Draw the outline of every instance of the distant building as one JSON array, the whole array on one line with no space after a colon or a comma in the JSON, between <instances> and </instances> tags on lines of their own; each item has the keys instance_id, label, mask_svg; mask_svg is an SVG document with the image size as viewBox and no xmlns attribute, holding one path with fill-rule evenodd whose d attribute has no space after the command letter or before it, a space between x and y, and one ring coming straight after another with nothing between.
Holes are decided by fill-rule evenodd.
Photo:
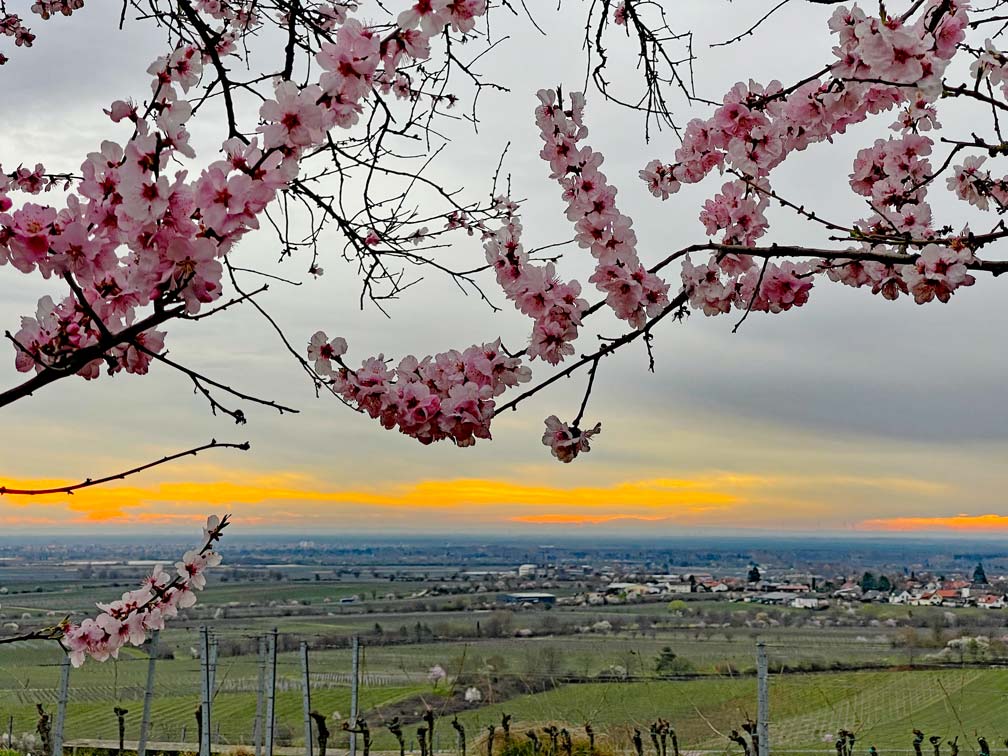
<instances>
[{"instance_id":1,"label":"distant building","mask_svg":"<svg viewBox=\"0 0 1008 756\"><path fill-rule=\"evenodd\" d=\"M807 584L791 583L784 584L779 584L775 590L792 593L807 593L811 591L811 587Z\"/></svg>"},{"instance_id":2,"label":"distant building","mask_svg":"<svg viewBox=\"0 0 1008 756\"><path fill-rule=\"evenodd\" d=\"M842 585L841 588L834 592L834 596L839 598L854 599L861 598L862 590L859 584L852 581L848 581Z\"/></svg>"},{"instance_id":3,"label":"distant building","mask_svg":"<svg viewBox=\"0 0 1008 756\"><path fill-rule=\"evenodd\" d=\"M687 582L680 582L676 583L668 583L661 586L662 590L667 593L679 594L690 593L692 592L692 586Z\"/></svg>"},{"instance_id":4,"label":"distant building","mask_svg":"<svg viewBox=\"0 0 1008 756\"><path fill-rule=\"evenodd\" d=\"M537 565L533 564L523 564L518 567L518 576L521 578L535 577L537 574Z\"/></svg>"},{"instance_id":5,"label":"distant building","mask_svg":"<svg viewBox=\"0 0 1008 756\"><path fill-rule=\"evenodd\" d=\"M730 590L728 585L718 580L704 580L701 584L704 590L714 593L726 592Z\"/></svg>"},{"instance_id":6,"label":"distant building","mask_svg":"<svg viewBox=\"0 0 1008 756\"><path fill-rule=\"evenodd\" d=\"M611 595L621 595L630 598L638 597L652 593L658 593L660 589L645 584L622 582L612 582L604 588L605 593Z\"/></svg>"},{"instance_id":7,"label":"distant building","mask_svg":"<svg viewBox=\"0 0 1008 756\"><path fill-rule=\"evenodd\" d=\"M794 594L782 591L768 591L753 596L752 601L756 603L775 605L788 605L795 600Z\"/></svg>"},{"instance_id":8,"label":"distant building","mask_svg":"<svg viewBox=\"0 0 1008 756\"><path fill-rule=\"evenodd\" d=\"M977 605L982 608L989 609L1001 609L1005 608L1005 597L991 594L987 594L979 597L977 600Z\"/></svg>"},{"instance_id":9,"label":"distant building","mask_svg":"<svg viewBox=\"0 0 1008 756\"><path fill-rule=\"evenodd\" d=\"M795 608L817 610L828 606L828 602L816 596L806 595L800 595L792 598L789 605Z\"/></svg>"},{"instance_id":10,"label":"distant building","mask_svg":"<svg viewBox=\"0 0 1008 756\"><path fill-rule=\"evenodd\" d=\"M942 589L935 592L938 598L938 603L943 606L960 606L964 605L961 589Z\"/></svg>"},{"instance_id":11,"label":"distant building","mask_svg":"<svg viewBox=\"0 0 1008 756\"><path fill-rule=\"evenodd\" d=\"M513 605L543 605L550 606L555 605L557 598L554 594L541 592L514 592L501 595L501 601L506 604Z\"/></svg>"}]
</instances>

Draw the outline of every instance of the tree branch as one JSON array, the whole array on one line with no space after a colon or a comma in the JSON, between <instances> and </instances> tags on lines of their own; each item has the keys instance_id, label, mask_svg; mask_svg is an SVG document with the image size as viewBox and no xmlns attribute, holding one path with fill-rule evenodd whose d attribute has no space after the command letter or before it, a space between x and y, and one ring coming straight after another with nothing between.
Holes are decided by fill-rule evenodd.
<instances>
[{"instance_id":1,"label":"tree branch","mask_svg":"<svg viewBox=\"0 0 1008 756\"><path fill-rule=\"evenodd\" d=\"M203 451L218 448L228 448L246 451L250 450L250 443L246 441L241 443L219 442L213 438L209 443L164 457L119 473L95 479L89 478L77 483L64 486L44 489L23 489L0 486L0 495L31 495L68 494L72 495L75 491L99 485L115 480L120 480L152 468L178 459L187 456L194 456Z\"/></svg>"}]
</instances>

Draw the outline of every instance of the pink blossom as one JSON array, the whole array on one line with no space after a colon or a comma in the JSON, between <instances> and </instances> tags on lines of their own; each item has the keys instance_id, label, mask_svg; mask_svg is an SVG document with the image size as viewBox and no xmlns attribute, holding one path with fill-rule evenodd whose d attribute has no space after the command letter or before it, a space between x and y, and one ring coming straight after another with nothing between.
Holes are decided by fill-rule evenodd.
<instances>
[{"instance_id":1,"label":"pink blossom","mask_svg":"<svg viewBox=\"0 0 1008 756\"><path fill-rule=\"evenodd\" d=\"M779 313L804 304L808 301L809 292L813 286L808 265L798 265L787 260L779 265L769 265L764 275L760 293L766 301L766 307L770 312Z\"/></svg>"},{"instance_id":2,"label":"pink blossom","mask_svg":"<svg viewBox=\"0 0 1008 756\"><path fill-rule=\"evenodd\" d=\"M222 266L216 259L216 247L209 239L203 238L192 241L179 238L171 242L165 253L166 261L172 264L170 272L173 283L181 289L182 296L189 312L198 312L201 303L213 301L219 295Z\"/></svg>"},{"instance_id":3,"label":"pink blossom","mask_svg":"<svg viewBox=\"0 0 1008 756\"><path fill-rule=\"evenodd\" d=\"M983 210L988 210L993 184L989 171L980 170L986 159L982 156L969 156L964 159L963 163L954 167L954 174L947 179L948 190L955 192L958 197Z\"/></svg>"},{"instance_id":4,"label":"pink blossom","mask_svg":"<svg viewBox=\"0 0 1008 756\"><path fill-rule=\"evenodd\" d=\"M447 11L449 0L416 0L413 6L399 14L397 22L402 29L412 29L419 26L422 32L428 35L432 35L439 31L447 22Z\"/></svg>"},{"instance_id":5,"label":"pink blossom","mask_svg":"<svg viewBox=\"0 0 1008 756\"><path fill-rule=\"evenodd\" d=\"M966 249L958 249L931 244L924 248L913 267L908 266L904 276L907 286L918 304L929 302L936 298L943 302L948 302L953 293L960 287L974 285L975 279L968 271L966 265L973 260L973 255Z\"/></svg>"},{"instance_id":6,"label":"pink blossom","mask_svg":"<svg viewBox=\"0 0 1008 756\"><path fill-rule=\"evenodd\" d=\"M322 90L313 84L301 90L293 81L280 81L275 88L275 99L264 102L260 108L260 116L265 123L261 129L265 148L284 146L291 148L305 147L320 141L323 129L323 120L322 111L318 103L321 98Z\"/></svg>"},{"instance_id":7,"label":"pink blossom","mask_svg":"<svg viewBox=\"0 0 1008 756\"><path fill-rule=\"evenodd\" d=\"M326 334L322 331L318 331L310 339L308 350L308 359L315 361L315 370L321 374L331 376L333 373L332 360L342 357L348 349L345 339L339 337L329 340Z\"/></svg>"},{"instance_id":8,"label":"pink blossom","mask_svg":"<svg viewBox=\"0 0 1008 756\"><path fill-rule=\"evenodd\" d=\"M56 212L53 208L32 203L26 203L22 208L14 212L11 216L0 215L0 224L7 226L10 235L9 248L10 262L22 272L28 273L44 263L48 253L52 226L56 219Z\"/></svg>"},{"instance_id":9,"label":"pink blossom","mask_svg":"<svg viewBox=\"0 0 1008 756\"><path fill-rule=\"evenodd\" d=\"M100 662L117 656L124 645L140 646L145 642L150 631L164 629L164 619L176 616L179 608L191 607L196 601L195 593L206 586L205 570L221 563L221 556L210 548L228 523L228 517L207 519L202 549L188 551L176 566L176 577L172 577L159 566L155 566L138 590L123 593L121 599L107 604L98 604L99 614L94 618L86 618L78 624L67 623L63 628L61 641L75 667L80 667L88 656Z\"/></svg>"},{"instance_id":10,"label":"pink blossom","mask_svg":"<svg viewBox=\"0 0 1008 756\"><path fill-rule=\"evenodd\" d=\"M551 415L545 419L546 430L543 436L543 444L550 447L551 454L560 461L566 463L572 462L580 453L590 451L590 439L601 432L601 423L597 423L593 428L581 430L576 424L572 426L559 420L556 415Z\"/></svg>"},{"instance_id":11,"label":"pink blossom","mask_svg":"<svg viewBox=\"0 0 1008 756\"><path fill-rule=\"evenodd\" d=\"M639 173L640 178L648 185L648 189L654 196L668 199L670 195L678 191L680 184L673 177L673 166L664 164L658 159L650 161Z\"/></svg>"}]
</instances>

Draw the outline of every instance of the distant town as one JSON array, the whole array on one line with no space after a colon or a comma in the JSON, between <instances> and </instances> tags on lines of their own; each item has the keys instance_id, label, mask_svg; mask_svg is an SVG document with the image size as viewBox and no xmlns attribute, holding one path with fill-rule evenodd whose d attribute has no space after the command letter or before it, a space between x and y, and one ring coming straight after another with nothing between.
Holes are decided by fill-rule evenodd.
<instances>
[{"instance_id":1,"label":"distant town","mask_svg":"<svg viewBox=\"0 0 1008 756\"><path fill-rule=\"evenodd\" d=\"M672 599L685 595L708 594L713 598L815 610L828 608L833 602L883 603L913 606L939 606L953 608L973 606L988 609L1005 609L1008 580L1004 575L989 579L981 562L969 575L938 576L926 574L895 578L866 572L858 578L841 576L830 578L813 575L792 576L784 580L764 579L758 565L752 565L745 578L701 573L643 575L639 574L595 573L587 564L583 570L598 581L592 590L562 597L542 589L560 586L574 578L569 571L552 570L532 564L520 565L516 572L486 573L463 573L465 577L486 580L496 578L493 588L506 589L517 578L520 590L502 593L502 602L513 605L551 604L580 605L603 605ZM477 583L476 592L485 586Z\"/></svg>"},{"instance_id":2,"label":"distant town","mask_svg":"<svg viewBox=\"0 0 1008 756\"><path fill-rule=\"evenodd\" d=\"M227 561L216 579L222 582L292 582L381 584L384 588L324 599L322 603L346 606L377 601L420 601L449 596L471 596L464 608L579 606L611 606L687 600L726 601L813 610L848 604L882 604L960 608L1004 609L1008 600L1008 554L987 543L967 549L962 543L861 542L731 541L718 547L687 540L666 544L586 543L532 544L516 541L462 543L420 539L398 542L347 543L334 540L274 540L228 543ZM0 597L11 592L43 592L72 580L92 587L129 585L174 546L170 544L149 544L126 541L76 542L72 539L46 543L0 541ZM31 574L28 584L17 580Z\"/></svg>"}]
</instances>

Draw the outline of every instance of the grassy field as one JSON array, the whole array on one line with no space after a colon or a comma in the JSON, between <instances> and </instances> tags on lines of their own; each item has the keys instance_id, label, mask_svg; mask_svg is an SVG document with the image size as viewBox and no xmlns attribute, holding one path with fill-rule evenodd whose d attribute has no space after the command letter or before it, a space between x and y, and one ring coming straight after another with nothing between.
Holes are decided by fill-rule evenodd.
<instances>
[{"instance_id":1,"label":"grassy field","mask_svg":"<svg viewBox=\"0 0 1008 756\"><path fill-rule=\"evenodd\" d=\"M550 673L542 665L556 662L557 649L566 668L591 674L614 661L627 661L631 675L654 676L647 666L653 653L670 639L576 637L572 638L503 639L471 644L434 643L392 647L366 647L361 664L366 677L360 700L366 711L409 699L418 715L427 701L436 707L444 689L436 690L424 679L427 668L440 663L453 675L465 670L485 693L483 705L461 713L459 718L474 739L505 712L512 714L517 728L554 722L577 728L589 721L620 750L628 748L630 731L663 716L674 724L683 747L719 750L728 742L721 736L755 714L755 680L748 676L721 675L683 681L658 680L565 684L553 690L494 703L493 680L513 675L528 681ZM771 676L771 711L774 744L784 749L831 749L830 736L842 727L857 731L861 744L891 750L907 748L913 726L972 745L976 731L999 743L1008 711L1008 672L975 668L919 671L843 672ZM66 738L113 738L116 733L115 705L127 707L127 737L137 737L147 663L142 653L127 649L117 663L87 665L72 672ZM36 701L55 711L59 650L40 642L0 652L0 725L13 713L17 732L34 730ZM163 739L193 738L198 691L198 660L181 657L158 662L152 738ZM252 656L220 658L213 718L224 743L248 742L253 729L257 664ZM348 652L341 650L312 652L313 707L329 715L349 713ZM278 657L277 731L280 739L300 742L302 734L298 655L286 652ZM703 641L679 638L676 650L706 644L710 658L734 655L751 659L752 647L748 639ZM794 633L788 642L781 636L770 644L771 658L795 660L795 652L812 653L825 645L812 646L807 636ZM455 740L448 721L441 722L438 738L445 749ZM386 731L375 732L375 748L392 748L395 743ZM406 729L415 738L415 725Z\"/></svg>"},{"instance_id":2,"label":"grassy field","mask_svg":"<svg viewBox=\"0 0 1008 756\"><path fill-rule=\"evenodd\" d=\"M767 643L770 664L773 741L778 749L832 752L832 735L840 728L856 730L860 746L876 745L882 753L909 749L911 728L959 739L967 756L978 732L999 744L1008 732L1008 672L978 667L921 671L842 671L781 675L782 666L905 665L911 656L897 622L917 625L916 645L940 645L958 633L1001 635L993 614L962 609L951 622L942 609L873 605L816 612L709 600L682 602L506 612L477 608L463 611L463 596L409 597L424 585L363 579L215 584L188 619L179 618L161 635L161 645L176 657L158 661L152 738L194 740L199 663L192 655L198 625L209 624L221 641L213 719L224 743L248 743L253 729L257 682L256 636L276 626L293 643L303 640L329 647L311 652L314 709L348 716L350 650L331 647L358 633L363 639L361 704L377 723L376 710L392 706L412 721L429 702L435 709L445 702L445 684L434 690L426 677L435 664L480 686L484 701L459 714L473 743L505 711L514 715L515 725L557 723L579 728L587 720L620 751L629 750L631 731L661 717L672 720L684 748L727 750L725 734L755 714L754 648L757 637ZM113 738L117 732L114 705L127 707L127 738L137 737L148 659L138 649L125 649L118 661L73 670L65 738ZM17 732L34 731L37 701L54 714L61 652L52 642L0 646L0 731L13 714ZM59 618L51 607L79 611L121 593L122 587L104 583L84 590L72 580L39 582L43 589L3 596L3 620L23 620L22 614ZM281 742L299 743L303 735L298 654L287 652L278 657L277 731ZM669 682L655 676L655 659L667 645L702 679ZM525 690L544 680L563 682L553 690L495 701L495 689ZM448 750L455 737L448 721L441 721L436 739ZM615 631L573 633L574 627L588 628L607 619ZM392 736L378 728L375 748L392 748ZM598 677L617 673L635 681L601 682ZM331 721L336 746L342 742L338 719ZM353 594L362 600L345 606L338 599ZM935 648L912 651L917 662ZM483 637L493 625L502 637ZM513 637L527 627L535 637ZM415 741L416 725L406 728Z\"/></svg>"},{"instance_id":3,"label":"grassy field","mask_svg":"<svg viewBox=\"0 0 1008 756\"><path fill-rule=\"evenodd\" d=\"M1004 731L1008 699L1008 677L1000 670L946 670L909 672L830 673L776 677L771 682L772 743L779 749L831 750L833 737L841 726L857 732L861 751L874 744L881 752L909 749L914 727L950 738L958 735L965 754L975 744L974 733L986 734L993 744ZM685 749L725 749L729 742L722 736L750 716L755 717L756 692L753 678L568 685L543 694L526 696L465 713L459 717L470 734L484 733L486 725L499 723L501 712L513 714L516 728L554 723L576 728L589 721L617 749L629 749L632 727L641 727L646 739L647 725L660 716L672 722ZM387 734L377 736L378 747L392 747L392 740ZM451 732L445 721L443 737Z\"/></svg>"}]
</instances>

